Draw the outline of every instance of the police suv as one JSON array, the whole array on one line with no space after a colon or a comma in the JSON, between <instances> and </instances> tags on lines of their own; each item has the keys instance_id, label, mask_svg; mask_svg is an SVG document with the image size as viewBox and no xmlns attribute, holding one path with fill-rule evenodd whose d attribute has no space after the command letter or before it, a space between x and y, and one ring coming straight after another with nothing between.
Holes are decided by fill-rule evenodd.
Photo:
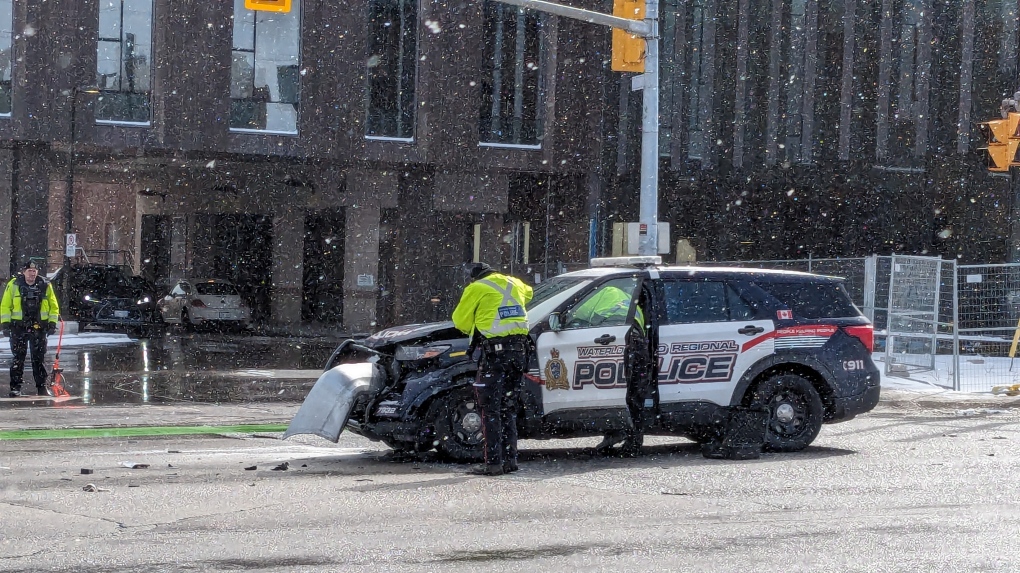
<instances>
[{"instance_id":1,"label":"police suv","mask_svg":"<svg viewBox=\"0 0 1020 573\"><path fill-rule=\"evenodd\" d=\"M538 285L527 309L537 356L525 378L517 426L522 440L599 436L626 428L630 421L625 399L627 380L627 333L641 321L658 365L655 421L645 434L683 436L703 444L719 433L717 426L735 406L768 410L765 448L772 451L799 451L813 442L824 423L844 421L874 408L880 397L880 374L872 360L873 326L852 302L840 278L796 272L739 268L663 267L657 257L593 259L591 268L554 277ZM336 442L344 428L402 451L421 452L436 448L447 460L476 461L482 458L482 423L471 386L477 365L468 354L468 340L448 322L391 328L361 340L345 340L336 350L283 437L310 432ZM631 295L630 311L599 319L571 314L607 288L618 288Z\"/></svg>"}]
</instances>

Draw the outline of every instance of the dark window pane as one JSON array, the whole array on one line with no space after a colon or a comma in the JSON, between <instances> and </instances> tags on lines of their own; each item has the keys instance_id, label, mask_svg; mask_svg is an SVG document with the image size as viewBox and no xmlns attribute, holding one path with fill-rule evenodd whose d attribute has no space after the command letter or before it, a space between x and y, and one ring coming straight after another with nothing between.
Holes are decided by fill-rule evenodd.
<instances>
[{"instance_id":1,"label":"dark window pane","mask_svg":"<svg viewBox=\"0 0 1020 573\"><path fill-rule=\"evenodd\" d=\"M234 129L251 129L290 134L297 132L300 91L300 0L294 0L290 13L281 13L246 10L243 0L235 0L230 94L231 98L230 127Z\"/></svg>"},{"instance_id":2,"label":"dark window pane","mask_svg":"<svg viewBox=\"0 0 1020 573\"><path fill-rule=\"evenodd\" d=\"M854 306L842 283L836 282L808 283L804 282L790 283L783 283L761 282L756 285L769 293L792 310L795 317L811 319L856 317L861 315L860 311Z\"/></svg>"},{"instance_id":3,"label":"dark window pane","mask_svg":"<svg viewBox=\"0 0 1020 573\"><path fill-rule=\"evenodd\" d=\"M541 132L539 111L542 59L540 49L539 16L534 12L488 0L485 4L484 33L486 54L482 68L480 122L480 142L533 145L539 143Z\"/></svg>"},{"instance_id":4,"label":"dark window pane","mask_svg":"<svg viewBox=\"0 0 1020 573\"><path fill-rule=\"evenodd\" d=\"M198 295L217 295L222 296L239 295L236 289L232 284L222 283L195 283L195 289Z\"/></svg>"},{"instance_id":5,"label":"dark window pane","mask_svg":"<svg viewBox=\"0 0 1020 573\"><path fill-rule=\"evenodd\" d=\"M95 109L97 120L146 123L150 121L150 107L153 11L153 0L101 0L99 18L100 26L97 47L97 85L102 92Z\"/></svg>"},{"instance_id":6,"label":"dark window pane","mask_svg":"<svg viewBox=\"0 0 1020 573\"><path fill-rule=\"evenodd\" d=\"M754 316L754 311L735 291L724 282L708 281L664 281L664 296L666 308L666 320L668 324L691 323L724 322L734 320L748 320Z\"/></svg>"},{"instance_id":7,"label":"dark window pane","mask_svg":"<svg viewBox=\"0 0 1020 573\"><path fill-rule=\"evenodd\" d=\"M417 0L374 0L370 3L368 69L368 111L367 134L373 136L404 138L413 137L413 130L417 60Z\"/></svg>"}]
</instances>

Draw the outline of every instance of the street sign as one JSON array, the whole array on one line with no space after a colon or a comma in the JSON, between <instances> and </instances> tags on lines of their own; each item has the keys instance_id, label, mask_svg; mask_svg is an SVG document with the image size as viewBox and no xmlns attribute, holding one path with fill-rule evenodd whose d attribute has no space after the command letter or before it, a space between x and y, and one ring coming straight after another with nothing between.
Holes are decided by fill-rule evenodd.
<instances>
[{"instance_id":1,"label":"street sign","mask_svg":"<svg viewBox=\"0 0 1020 573\"><path fill-rule=\"evenodd\" d=\"M75 256L77 247L77 238L76 234L66 234L66 245L65 254L67 257L71 257Z\"/></svg>"}]
</instances>

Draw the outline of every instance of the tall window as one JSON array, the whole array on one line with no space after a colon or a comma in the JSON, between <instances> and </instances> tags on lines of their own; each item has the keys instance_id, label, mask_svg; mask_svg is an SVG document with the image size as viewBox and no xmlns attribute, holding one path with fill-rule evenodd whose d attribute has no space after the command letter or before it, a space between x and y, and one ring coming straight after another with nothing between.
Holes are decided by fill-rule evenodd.
<instances>
[{"instance_id":1,"label":"tall window","mask_svg":"<svg viewBox=\"0 0 1020 573\"><path fill-rule=\"evenodd\" d=\"M370 0L368 69L368 105L367 136L407 139L413 138L415 111L415 88L417 64L417 0Z\"/></svg>"},{"instance_id":2,"label":"tall window","mask_svg":"<svg viewBox=\"0 0 1020 573\"><path fill-rule=\"evenodd\" d=\"M13 0L0 0L0 116L8 116L11 112L12 59Z\"/></svg>"},{"instance_id":3,"label":"tall window","mask_svg":"<svg viewBox=\"0 0 1020 573\"><path fill-rule=\"evenodd\" d=\"M539 30L541 20L535 12L493 1L485 1L484 42L485 56L482 68L480 124L480 141L484 143L537 146L541 136L540 100L542 57Z\"/></svg>"},{"instance_id":4,"label":"tall window","mask_svg":"<svg viewBox=\"0 0 1020 573\"><path fill-rule=\"evenodd\" d=\"M136 123L148 123L150 119L151 104L150 95L151 90L153 7L153 0L100 0L97 57L97 85L101 92L95 110L97 120L104 121Z\"/></svg>"},{"instance_id":5,"label":"tall window","mask_svg":"<svg viewBox=\"0 0 1020 573\"><path fill-rule=\"evenodd\" d=\"M294 0L291 11L287 13L246 10L243 0L234 0L234 14L231 80L231 106L230 127L234 129L296 134L300 93L300 0Z\"/></svg>"}]
</instances>

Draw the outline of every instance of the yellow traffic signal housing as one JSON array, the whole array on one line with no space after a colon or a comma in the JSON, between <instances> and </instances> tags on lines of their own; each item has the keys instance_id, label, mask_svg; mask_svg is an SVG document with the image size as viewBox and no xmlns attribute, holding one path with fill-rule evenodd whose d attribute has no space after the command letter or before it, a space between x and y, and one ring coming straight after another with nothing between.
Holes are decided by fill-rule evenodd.
<instances>
[{"instance_id":1,"label":"yellow traffic signal housing","mask_svg":"<svg viewBox=\"0 0 1020 573\"><path fill-rule=\"evenodd\" d=\"M291 11L292 0L245 0L245 8L250 10L278 12L287 13Z\"/></svg>"},{"instance_id":2,"label":"yellow traffic signal housing","mask_svg":"<svg viewBox=\"0 0 1020 573\"><path fill-rule=\"evenodd\" d=\"M979 127L987 143L988 159L988 170L992 172L1008 172L1011 166L1020 166L1020 158L1017 157L1017 153L1020 148L1020 113L1012 112L1004 119L993 120L980 123Z\"/></svg>"},{"instance_id":3,"label":"yellow traffic signal housing","mask_svg":"<svg viewBox=\"0 0 1020 573\"><path fill-rule=\"evenodd\" d=\"M622 29L612 28L612 48L611 69L614 71L643 73L645 71L644 62L646 43L644 38L632 34ZM614 0L613 16L637 20L645 19L645 0Z\"/></svg>"}]
</instances>

